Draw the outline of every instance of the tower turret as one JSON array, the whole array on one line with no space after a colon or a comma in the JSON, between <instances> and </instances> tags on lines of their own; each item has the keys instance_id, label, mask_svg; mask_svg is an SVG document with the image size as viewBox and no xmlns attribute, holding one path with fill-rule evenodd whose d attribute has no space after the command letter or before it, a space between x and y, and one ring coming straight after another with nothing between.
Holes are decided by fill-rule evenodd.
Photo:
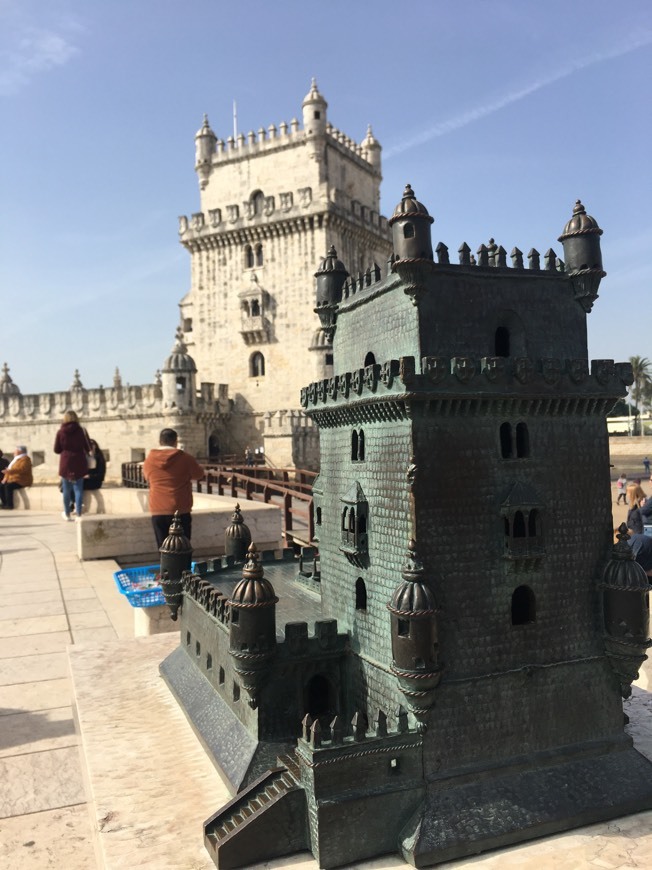
<instances>
[{"instance_id":1,"label":"tower turret","mask_svg":"<svg viewBox=\"0 0 652 870\"><path fill-rule=\"evenodd\" d=\"M234 660L234 668L250 698L249 703L252 708L257 708L259 694L269 663L275 652L276 640L275 607L278 599L271 584L265 577L256 546L252 543L247 551L248 558L243 569L243 578L234 588L229 601L231 610L229 651Z\"/></svg>"},{"instance_id":2,"label":"tower turret","mask_svg":"<svg viewBox=\"0 0 652 870\"><path fill-rule=\"evenodd\" d=\"M382 148L380 144L373 134L371 125L368 125L366 137L361 143L361 147L363 151L363 155L376 171L380 173L381 163L381 154Z\"/></svg>"},{"instance_id":3,"label":"tower turret","mask_svg":"<svg viewBox=\"0 0 652 870\"><path fill-rule=\"evenodd\" d=\"M397 259L424 259L433 260L433 255L430 226L434 220L429 214L425 206L417 200L411 186L407 183L401 200L397 205L391 218L388 222L392 229L394 253Z\"/></svg>"},{"instance_id":4,"label":"tower turret","mask_svg":"<svg viewBox=\"0 0 652 870\"><path fill-rule=\"evenodd\" d=\"M391 615L392 661L392 670L398 679L400 689L404 694L411 712L419 719L423 719L434 703L434 692L441 678L441 667L438 660L438 641L437 610L434 596L425 579L423 566L417 554L415 540L410 540L408 547L407 561L402 572L403 580L396 589L388 606Z\"/></svg>"},{"instance_id":5,"label":"tower turret","mask_svg":"<svg viewBox=\"0 0 652 870\"><path fill-rule=\"evenodd\" d=\"M335 246L331 245L326 256L321 262L315 275L316 281L316 306L315 311L319 316L322 327L331 340L335 328L336 308L342 297L342 287L349 274L344 265L337 257Z\"/></svg>"},{"instance_id":6,"label":"tower turret","mask_svg":"<svg viewBox=\"0 0 652 870\"><path fill-rule=\"evenodd\" d=\"M248 549L252 541L250 529L245 523L240 509L240 505L236 504L231 523L226 529L225 534L225 556L231 556L237 561L244 561L246 557Z\"/></svg>"},{"instance_id":7,"label":"tower turret","mask_svg":"<svg viewBox=\"0 0 652 870\"><path fill-rule=\"evenodd\" d=\"M634 553L628 543L629 537L625 522L618 529L617 542L614 546L612 556L605 568L602 579L604 624L606 651L613 669L620 680L622 697L627 698L631 693L631 684L638 676L639 669L646 657L646 649L652 644L649 634L649 580L644 570L635 560Z\"/></svg>"},{"instance_id":8,"label":"tower turret","mask_svg":"<svg viewBox=\"0 0 652 870\"><path fill-rule=\"evenodd\" d=\"M182 578L184 571L190 571L192 560L192 547L190 541L184 535L178 511L176 511L169 529L169 534L164 540L160 548L160 565L161 585L166 602L171 612L171 619L176 622L178 610L182 603Z\"/></svg>"},{"instance_id":9,"label":"tower turret","mask_svg":"<svg viewBox=\"0 0 652 870\"><path fill-rule=\"evenodd\" d=\"M179 327L176 333L175 343L171 352L163 365L162 372L163 403L165 408L175 408L181 411L192 411L195 405L196 393L196 376L197 370L194 360L187 352L187 347L183 339L181 328Z\"/></svg>"},{"instance_id":10,"label":"tower turret","mask_svg":"<svg viewBox=\"0 0 652 870\"><path fill-rule=\"evenodd\" d=\"M302 104L303 120L304 129L307 136L313 136L322 134L326 131L327 117L327 108L328 104L317 88L316 79L312 78L311 89L304 99Z\"/></svg>"},{"instance_id":11,"label":"tower turret","mask_svg":"<svg viewBox=\"0 0 652 870\"><path fill-rule=\"evenodd\" d=\"M212 166L212 156L215 150L217 139L209 124L208 117L204 113L202 126L195 136L196 152L195 169L199 177L200 183L200 187L202 190L207 186Z\"/></svg>"},{"instance_id":12,"label":"tower turret","mask_svg":"<svg viewBox=\"0 0 652 870\"><path fill-rule=\"evenodd\" d=\"M569 274L575 293L575 297L587 313L591 310L593 304L598 295L598 290L601 280L607 273L603 271L600 238L603 232L594 218L587 214L583 204L577 199L571 219L567 222L559 239L563 244L566 274Z\"/></svg>"},{"instance_id":13,"label":"tower turret","mask_svg":"<svg viewBox=\"0 0 652 870\"><path fill-rule=\"evenodd\" d=\"M10 370L7 363L5 362L2 368L2 376L0 379L0 395L20 395L20 389L13 381L9 373Z\"/></svg>"}]
</instances>

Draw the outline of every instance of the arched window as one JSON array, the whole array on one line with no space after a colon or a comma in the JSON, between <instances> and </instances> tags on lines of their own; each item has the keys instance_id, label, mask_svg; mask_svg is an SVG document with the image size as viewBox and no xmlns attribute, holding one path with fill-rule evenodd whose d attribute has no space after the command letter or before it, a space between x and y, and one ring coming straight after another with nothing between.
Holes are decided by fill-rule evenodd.
<instances>
[{"instance_id":1,"label":"arched window","mask_svg":"<svg viewBox=\"0 0 652 870\"><path fill-rule=\"evenodd\" d=\"M508 459L512 457L512 428L510 423L504 422L500 427L500 438L501 454L502 458Z\"/></svg>"},{"instance_id":2,"label":"arched window","mask_svg":"<svg viewBox=\"0 0 652 870\"><path fill-rule=\"evenodd\" d=\"M517 625L530 624L535 622L536 610L536 605L534 593L529 587L524 585L517 588L512 595L511 618L512 625Z\"/></svg>"},{"instance_id":3,"label":"arched window","mask_svg":"<svg viewBox=\"0 0 652 870\"><path fill-rule=\"evenodd\" d=\"M374 365L376 362L375 356L372 352L368 352L365 357L364 363L364 367L366 367L370 365Z\"/></svg>"},{"instance_id":4,"label":"arched window","mask_svg":"<svg viewBox=\"0 0 652 870\"><path fill-rule=\"evenodd\" d=\"M533 538L538 538L540 535L540 527L539 510L533 509L529 512L528 521L528 537Z\"/></svg>"},{"instance_id":5,"label":"arched window","mask_svg":"<svg viewBox=\"0 0 652 870\"><path fill-rule=\"evenodd\" d=\"M356 530L355 517L355 508L351 507L349 512L348 525L348 531L350 535L355 535Z\"/></svg>"},{"instance_id":6,"label":"arched window","mask_svg":"<svg viewBox=\"0 0 652 870\"><path fill-rule=\"evenodd\" d=\"M263 248L262 244L257 244L255 247L255 262L256 266L263 266Z\"/></svg>"},{"instance_id":7,"label":"arched window","mask_svg":"<svg viewBox=\"0 0 652 870\"><path fill-rule=\"evenodd\" d=\"M264 198L264 194L260 190L253 193L250 198L252 208L251 209L254 217L258 217L263 214Z\"/></svg>"},{"instance_id":8,"label":"arched window","mask_svg":"<svg viewBox=\"0 0 652 870\"><path fill-rule=\"evenodd\" d=\"M341 528L343 532L348 532L348 506L343 509L342 515Z\"/></svg>"},{"instance_id":9,"label":"arched window","mask_svg":"<svg viewBox=\"0 0 652 870\"><path fill-rule=\"evenodd\" d=\"M356 462L358 458L358 434L357 430L353 430L351 438L351 459Z\"/></svg>"},{"instance_id":10,"label":"arched window","mask_svg":"<svg viewBox=\"0 0 652 870\"><path fill-rule=\"evenodd\" d=\"M505 327L502 326L497 328L495 335L495 356L502 357L510 357L510 331Z\"/></svg>"},{"instance_id":11,"label":"arched window","mask_svg":"<svg viewBox=\"0 0 652 870\"><path fill-rule=\"evenodd\" d=\"M322 522L322 508L317 506L316 511L316 524L321 526Z\"/></svg>"},{"instance_id":12,"label":"arched window","mask_svg":"<svg viewBox=\"0 0 652 870\"><path fill-rule=\"evenodd\" d=\"M404 238L414 238L415 234L415 230L414 225L410 223L406 223L403 228L403 232Z\"/></svg>"},{"instance_id":13,"label":"arched window","mask_svg":"<svg viewBox=\"0 0 652 870\"><path fill-rule=\"evenodd\" d=\"M254 298L251 302L251 316L254 317L260 316L260 301Z\"/></svg>"},{"instance_id":14,"label":"arched window","mask_svg":"<svg viewBox=\"0 0 652 870\"><path fill-rule=\"evenodd\" d=\"M364 432L362 429L359 431L358 442L358 461L364 461L365 457L365 437Z\"/></svg>"},{"instance_id":15,"label":"arched window","mask_svg":"<svg viewBox=\"0 0 652 870\"><path fill-rule=\"evenodd\" d=\"M366 586L363 579L359 577L356 582L355 595L355 606L357 611L366 611L367 607L367 595Z\"/></svg>"},{"instance_id":16,"label":"arched window","mask_svg":"<svg viewBox=\"0 0 652 870\"><path fill-rule=\"evenodd\" d=\"M522 538L526 537L526 528L524 516L521 511L517 511L514 515L513 524L513 531L512 533L514 538Z\"/></svg>"},{"instance_id":17,"label":"arched window","mask_svg":"<svg viewBox=\"0 0 652 870\"><path fill-rule=\"evenodd\" d=\"M519 422L516 427L516 454L518 458L528 458L530 453L529 436L527 424L523 422Z\"/></svg>"},{"instance_id":18,"label":"arched window","mask_svg":"<svg viewBox=\"0 0 652 870\"><path fill-rule=\"evenodd\" d=\"M246 245L244 251L244 258L245 268L253 268L254 264L254 254L251 245Z\"/></svg>"},{"instance_id":19,"label":"arched window","mask_svg":"<svg viewBox=\"0 0 652 870\"><path fill-rule=\"evenodd\" d=\"M265 360L263 354L259 352L255 352L250 359L250 377L261 377L265 376Z\"/></svg>"}]
</instances>

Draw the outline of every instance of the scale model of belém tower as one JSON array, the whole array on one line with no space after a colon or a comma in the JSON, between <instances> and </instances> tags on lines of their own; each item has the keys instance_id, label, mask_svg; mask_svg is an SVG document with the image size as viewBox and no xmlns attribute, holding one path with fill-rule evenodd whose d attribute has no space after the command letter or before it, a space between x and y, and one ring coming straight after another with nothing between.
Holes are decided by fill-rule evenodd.
<instances>
[{"instance_id":1,"label":"scale model of bel\u00e9m tower","mask_svg":"<svg viewBox=\"0 0 652 870\"><path fill-rule=\"evenodd\" d=\"M652 807L652 764L635 750L624 726L623 704L649 645L648 579L623 538L613 546L606 413L633 380L630 364L587 359L586 321L603 275L599 227L579 201L562 234L565 264L553 253L507 253L492 241L473 256L465 243L455 264L441 242L433 256L430 216L408 185L390 221L394 250L383 276L378 268L352 278L332 247L317 272L317 314L333 346L334 372L302 389L301 404L320 429L321 467L313 490L320 566L314 637L302 622L275 629L275 614L282 605L253 546L240 580L225 596L207 579L186 575L177 666L204 686L200 719L211 705L221 737L213 756L239 793L205 825L205 842L219 867L237 867L307 848L325 869L396 851L415 866L425 866Z\"/></svg>"}]
</instances>

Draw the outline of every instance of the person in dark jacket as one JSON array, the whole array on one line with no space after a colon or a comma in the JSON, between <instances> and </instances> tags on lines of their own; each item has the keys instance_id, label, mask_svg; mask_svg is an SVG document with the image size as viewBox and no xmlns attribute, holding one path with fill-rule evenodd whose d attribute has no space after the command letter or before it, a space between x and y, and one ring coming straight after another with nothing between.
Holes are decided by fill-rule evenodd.
<instances>
[{"instance_id":1,"label":"person in dark jacket","mask_svg":"<svg viewBox=\"0 0 652 870\"><path fill-rule=\"evenodd\" d=\"M627 516L627 526L633 534L642 535L644 531L644 522L640 510L646 501L645 497L641 497L636 504L629 509Z\"/></svg>"},{"instance_id":2,"label":"person in dark jacket","mask_svg":"<svg viewBox=\"0 0 652 870\"><path fill-rule=\"evenodd\" d=\"M83 480L89 470L87 456L91 451L91 445L87 433L80 425L77 415L74 411L67 411L64 416L62 425L56 434L54 446L54 452L60 456L59 467L59 473L61 478L64 510L62 516L67 521L71 521L70 508L74 492L75 511L77 518L81 517L83 497Z\"/></svg>"},{"instance_id":3,"label":"person in dark jacket","mask_svg":"<svg viewBox=\"0 0 652 870\"><path fill-rule=\"evenodd\" d=\"M83 487L84 491L100 489L104 481L106 470L106 460L102 451L97 441L90 438L91 451L95 459L95 468L89 468L88 473L83 481Z\"/></svg>"}]
</instances>

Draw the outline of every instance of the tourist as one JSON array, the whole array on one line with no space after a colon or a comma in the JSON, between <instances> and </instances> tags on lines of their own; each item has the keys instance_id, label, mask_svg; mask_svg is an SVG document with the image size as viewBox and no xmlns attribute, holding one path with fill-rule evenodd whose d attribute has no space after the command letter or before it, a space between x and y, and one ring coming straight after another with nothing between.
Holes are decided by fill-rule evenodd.
<instances>
[{"instance_id":1,"label":"tourist","mask_svg":"<svg viewBox=\"0 0 652 870\"><path fill-rule=\"evenodd\" d=\"M174 514L178 511L184 534L190 541L191 536L192 480L201 480L204 476L204 470L191 455L178 448L178 435L173 429L166 428L161 431L159 438L159 447L151 450L144 462L143 471L145 479L149 484L149 506L158 549L167 536Z\"/></svg>"},{"instance_id":2,"label":"tourist","mask_svg":"<svg viewBox=\"0 0 652 870\"><path fill-rule=\"evenodd\" d=\"M645 473L648 477L650 474L650 461L648 457L646 456L643 460L643 462Z\"/></svg>"},{"instance_id":3,"label":"tourist","mask_svg":"<svg viewBox=\"0 0 652 870\"><path fill-rule=\"evenodd\" d=\"M621 497L623 501L623 504L627 505L627 477L625 473L622 473L616 482L616 487L618 491L617 504L620 504Z\"/></svg>"},{"instance_id":4,"label":"tourist","mask_svg":"<svg viewBox=\"0 0 652 870\"><path fill-rule=\"evenodd\" d=\"M89 470L88 456L92 454L92 448L87 432L81 427L77 414L73 411L67 411L64 415L62 424L55 437L54 453L60 455L59 466L59 474L61 478L64 510L62 514L65 521L72 521L71 512L71 506L74 494L75 516L80 519L82 512L84 478Z\"/></svg>"},{"instance_id":5,"label":"tourist","mask_svg":"<svg viewBox=\"0 0 652 870\"><path fill-rule=\"evenodd\" d=\"M4 470L0 490L1 509L13 510L14 506L14 494L15 490L31 486L33 482L32 463L27 453L27 448L21 445L16 447L13 458Z\"/></svg>"},{"instance_id":6,"label":"tourist","mask_svg":"<svg viewBox=\"0 0 652 870\"><path fill-rule=\"evenodd\" d=\"M646 494L642 488L640 479L635 479L627 485L626 489L627 499L627 503L630 508L636 506L641 498L645 498Z\"/></svg>"},{"instance_id":7,"label":"tourist","mask_svg":"<svg viewBox=\"0 0 652 870\"><path fill-rule=\"evenodd\" d=\"M652 537L642 534L635 534L629 539L628 544L634 553L636 562L643 568L648 576L652 576Z\"/></svg>"},{"instance_id":8,"label":"tourist","mask_svg":"<svg viewBox=\"0 0 652 870\"><path fill-rule=\"evenodd\" d=\"M95 463L94 467L89 467L88 473L83 480L83 487L84 491L100 489L104 481L106 470L106 459L97 441L93 439L90 439L91 450Z\"/></svg>"},{"instance_id":9,"label":"tourist","mask_svg":"<svg viewBox=\"0 0 652 870\"><path fill-rule=\"evenodd\" d=\"M627 516L627 528L634 534L643 534L644 530L644 523L640 508L646 501L645 497L641 497L635 505L629 508Z\"/></svg>"},{"instance_id":10,"label":"tourist","mask_svg":"<svg viewBox=\"0 0 652 870\"><path fill-rule=\"evenodd\" d=\"M9 464L9 460L4 457L2 450L0 450L0 474L2 474Z\"/></svg>"}]
</instances>

